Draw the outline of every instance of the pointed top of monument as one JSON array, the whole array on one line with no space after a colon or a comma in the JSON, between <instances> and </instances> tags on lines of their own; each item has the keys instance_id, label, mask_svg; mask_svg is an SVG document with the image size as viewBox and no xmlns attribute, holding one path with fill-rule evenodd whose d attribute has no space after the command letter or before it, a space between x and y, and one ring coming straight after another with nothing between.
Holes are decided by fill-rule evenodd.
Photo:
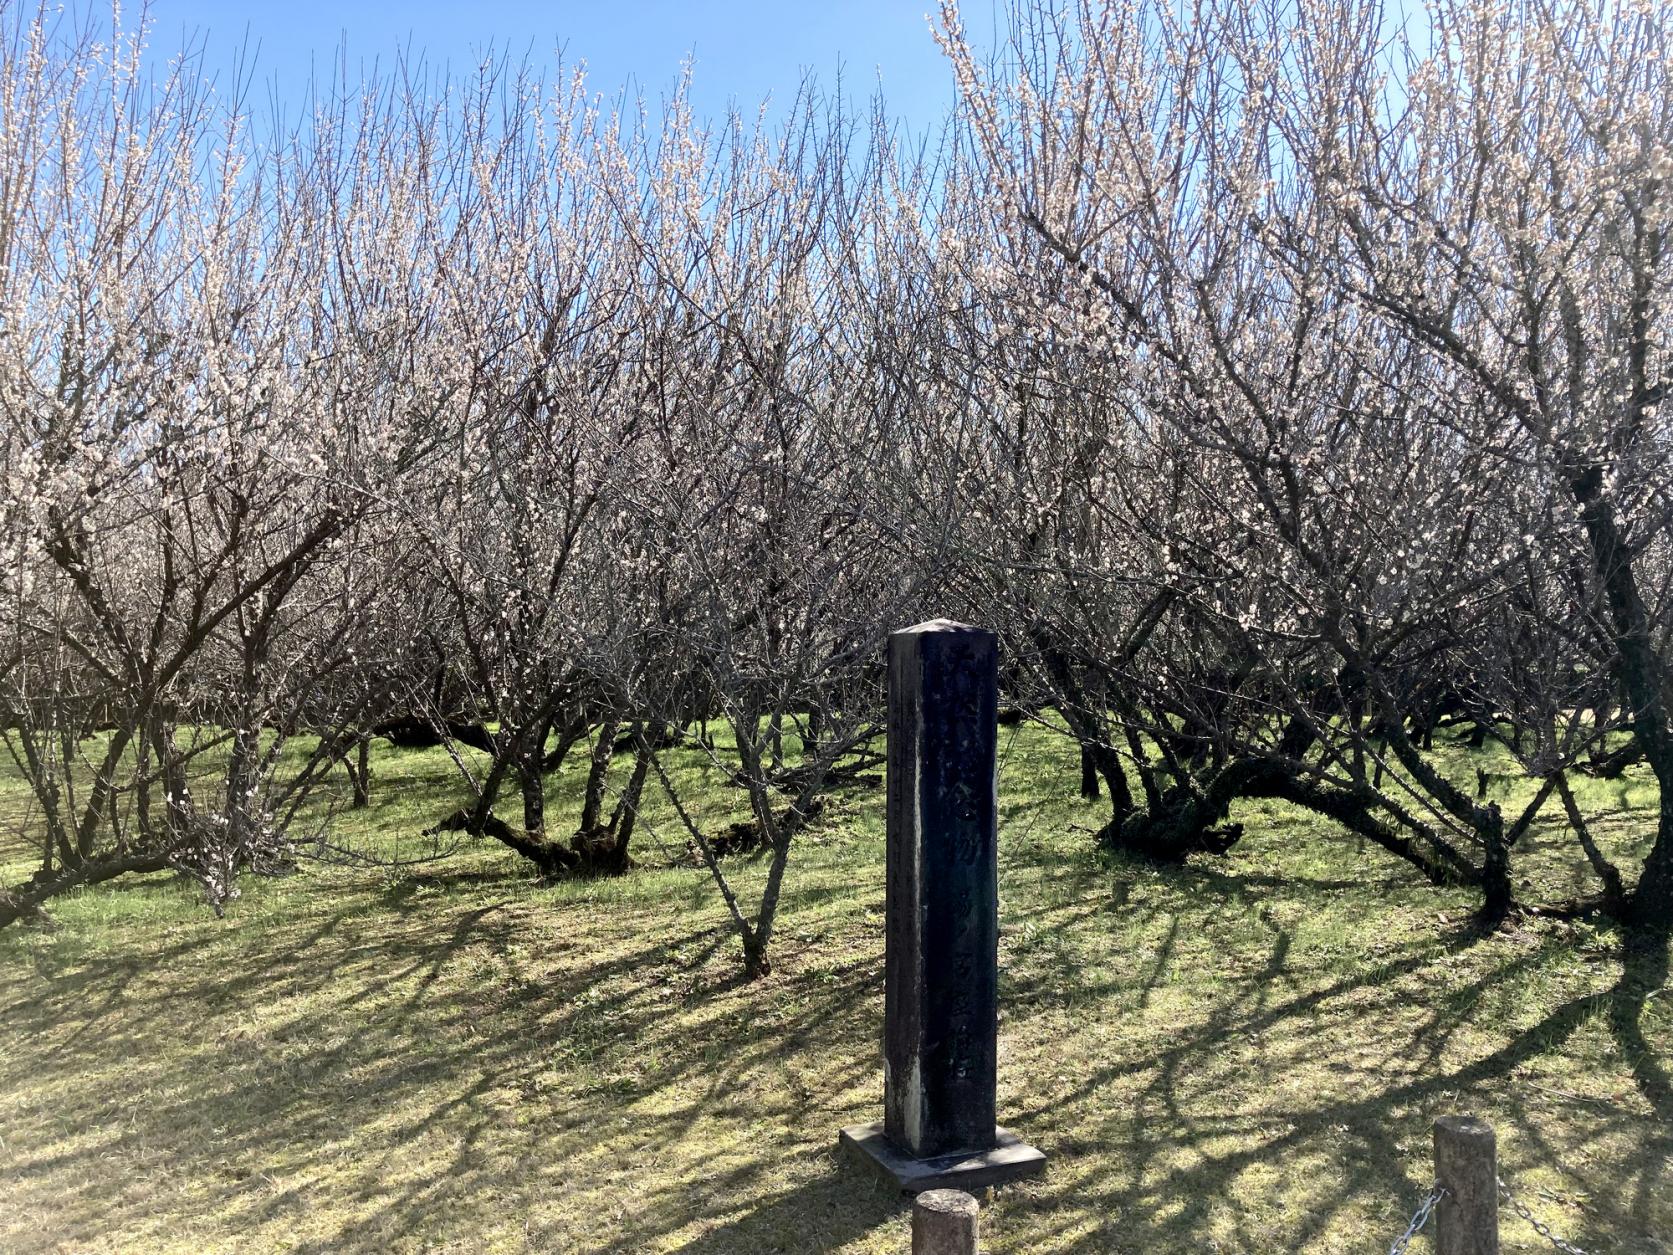
<instances>
[{"instance_id":1,"label":"pointed top of monument","mask_svg":"<svg viewBox=\"0 0 1673 1255\"><path fill-rule=\"evenodd\" d=\"M937 618L896 631L893 635L940 633L962 633L966 632L989 633L989 629L942 618Z\"/></svg>"}]
</instances>

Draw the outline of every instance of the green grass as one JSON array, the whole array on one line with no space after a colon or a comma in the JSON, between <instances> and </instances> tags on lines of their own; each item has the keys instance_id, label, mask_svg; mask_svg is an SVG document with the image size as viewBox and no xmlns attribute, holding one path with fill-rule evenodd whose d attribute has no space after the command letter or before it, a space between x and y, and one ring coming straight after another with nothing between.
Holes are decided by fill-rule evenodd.
<instances>
[{"instance_id":1,"label":"green grass","mask_svg":"<svg viewBox=\"0 0 1673 1255\"><path fill-rule=\"evenodd\" d=\"M514 856L477 842L444 863L397 873L309 864L292 878L243 881L243 895L218 922L191 887L166 878L105 886L54 905L58 927L0 933L0 1250L43 1251L462 1251L905 1252L909 1225L902 1203L835 1155L837 1129L879 1117L883 935L881 792L841 793L795 851L770 979L744 984L722 907L659 798L649 806L637 853L650 866L619 880L536 886ZM1038 731L1003 732L1000 1117L1050 1154L1046 1176L997 1191L983 1206L986 1252L1386 1250L1428 1185L1428 1122L1439 1113L1473 1110L1496 1124L1503 1173L1557 1230L1594 1252L1673 1252L1673 1002L1661 957L1625 955L1612 932L1536 919L1484 937L1468 928L1469 894L1432 889L1382 853L1278 805L1243 808L1248 834L1227 858L1165 872L1096 857L1089 838L1104 812L1071 796L1078 775L1068 746ZM459 797L444 756L379 749L373 809L334 816L342 839L405 852ZM1625 783L1590 783L1584 800L1616 854L1645 848L1656 791L1639 768ZM1560 898L1585 887L1563 827L1537 828L1515 863L1523 897ZM743 805L694 754L681 751L680 785L713 817ZM552 784L551 826L572 826L584 765L580 758ZM18 784L0 777L0 818L27 822ZM1542 1249L1531 1229L1506 1217L1508 1250ZM1448 749L1449 768L1473 782L1474 757ZM750 889L764 869L741 861L734 869Z\"/></svg>"}]
</instances>

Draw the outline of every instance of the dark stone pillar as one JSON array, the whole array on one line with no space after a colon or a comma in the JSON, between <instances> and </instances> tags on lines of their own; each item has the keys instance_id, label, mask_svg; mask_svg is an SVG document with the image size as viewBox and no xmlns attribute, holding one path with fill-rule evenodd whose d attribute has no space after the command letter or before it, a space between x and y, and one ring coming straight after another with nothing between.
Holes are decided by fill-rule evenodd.
<instances>
[{"instance_id":1,"label":"dark stone pillar","mask_svg":"<svg viewBox=\"0 0 1673 1255\"><path fill-rule=\"evenodd\" d=\"M885 1134L917 1159L962 1150L985 1150L994 1145L997 1025L997 644L993 632L935 620L891 635L889 643L889 727L887 790L887 915L885 1023Z\"/></svg>"},{"instance_id":2,"label":"dark stone pillar","mask_svg":"<svg viewBox=\"0 0 1673 1255\"><path fill-rule=\"evenodd\" d=\"M842 1142L910 1193L939 1187L977 1188L1041 1170L1045 1157L996 1124L997 1004L997 641L991 631L938 619L892 634L889 641L884 1122L843 1130Z\"/></svg>"}]
</instances>

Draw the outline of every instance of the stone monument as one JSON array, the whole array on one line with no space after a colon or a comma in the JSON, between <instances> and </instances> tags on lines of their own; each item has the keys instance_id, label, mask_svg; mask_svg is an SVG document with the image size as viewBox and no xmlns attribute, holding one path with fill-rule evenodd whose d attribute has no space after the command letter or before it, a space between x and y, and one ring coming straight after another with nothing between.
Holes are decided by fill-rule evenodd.
<instances>
[{"instance_id":1,"label":"stone monument","mask_svg":"<svg viewBox=\"0 0 1673 1255\"><path fill-rule=\"evenodd\" d=\"M884 1044L884 1122L842 1130L841 1144L909 1194L936 1188L976 1189L1043 1170L1045 1156L996 1123L997 1005L997 641L992 631L939 619L890 634L888 666L886 969Z\"/></svg>"}]
</instances>

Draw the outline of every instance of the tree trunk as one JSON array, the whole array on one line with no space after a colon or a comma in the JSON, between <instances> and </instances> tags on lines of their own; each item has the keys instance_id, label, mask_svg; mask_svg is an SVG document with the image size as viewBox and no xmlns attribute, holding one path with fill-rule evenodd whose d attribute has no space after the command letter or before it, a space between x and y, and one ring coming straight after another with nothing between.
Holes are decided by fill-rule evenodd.
<instances>
[{"instance_id":1,"label":"tree trunk","mask_svg":"<svg viewBox=\"0 0 1673 1255\"><path fill-rule=\"evenodd\" d=\"M1100 796L1097 763L1089 748L1083 745L1080 752L1080 763L1081 773L1080 796L1087 800L1097 800Z\"/></svg>"},{"instance_id":2,"label":"tree trunk","mask_svg":"<svg viewBox=\"0 0 1673 1255\"><path fill-rule=\"evenodd\" d=\"M464 829L471 835L480 836L484 833L509 766L509 761L504 757L496 757L493 761L476 802L470 808Z\"/></svg>"},{"instance_id":3,"label":"tree trunk","mask_svg":"<svg viewBox=\"0 0 1673 1255\"><path fill-rule=\"evenodd\" d=\"M168 868L168 851L139 854L114 854L101 858L88 860L45 879L38 877L9 891L0 889L0 929L23 918L44 918L43 905L53 897L75 887L96 884L127 874L164 871Z\"/></svg>"},{"instance_id":4,"label":"tree trunk","mask_svg":"<svg viewBox=\"0 0 1673 1255\"><path fill-rule=\"evenodd\" d=\"M1483 827L1485 854L1482 877L1483 902L1479 917L1484 926L1493 927L1503 922L1509 914L1513 901L1510 872L1510 854L1499 806L1493 802L1486 809L1491 818Z\"/></svg>"},{"instance_id":5,"label":"tree trunk","mask_svg":"<svg viewBox=\"0 0 1673 1255\"><path fill-rule=\"evenodd\" d=\"M538 841L544 838L545 824L543 755L546 729L542 724L525 732L517 749L517 771L522 799L524 831L532 838Z\"/></svg>"},{"instance_id":6,"label":"tree trunk","mask_svg":"<svg viewBox=\"0 0 1673 1255\"><path fill-rule=\"evenodd\" d=\"M177 838L191 826L191 802L185 764L174 744L174 727L163 719L152 722L151 735L159 773L165 796L168 831L171 837Z\"/></svg>"},{"instance_id":7,"label":"tree trunk","mask_svg":"<svg viewBox=\"0 0 1673 1255\"><path fill-rule=\"evenodd\" d=\"M1664 938L1673 933L1673 780L1662 781L1657 839L1647 859L1637 887L1631 899L1629 918L1633 924L1645 932Z\"/></svg>"},{"instance_id":8,"label":"tree trunk","mask_svg":"<svg viewBox=\"0 0 1673 1255\"><path fill-rule=\"evenodd\" d=\"M1623 545L1612 506L1603 492L1604 471L1593 465L1574 477L1571 486L1592 550L1595 572L1608 602L1616 652L1616 670L1635 739L1656 778L1661 795L1657 835L1629 905L1629 922L1662 938L1673 932L1673 736L1661 686L1667 672L1653 645L1648 615L1638 588L1629 550Z\"/></svg>"},{"instance_id":9,"label":"tree trunk","mask_svg":"<svg viewBox=\"0 0 1673 1255\"><path fill-rule=\"evenodd\" d=\"M553 749L545 754L542 760L542 770L549 774L555 771L563 764L572 748L586 733L589 727L584 718L560 726L557 742Z\"/></svg>"},{"instance_id":10,"label":"tree trunk","mask_svg":"<svg viewBox=\"0 0 1673 1255\"><path fill-rule=\"evenodd\" d=\"M364 809L369 806L370 784L370 764L369 759L370 735L364 734L359 737L356 748L356 763L350 772L352 788L351 809Z\"/></svg>"},{"instance_id":11,"label":"tree trunk","mask_svg":"<svg viewBox=\"0 0 1673 1255\"><path fill-rule=\"evenodd\" d=\"M610 822L613 838L604 870L616 874L624 873L630 865L629 846L637 823L637 812L650 766L650 750L642 745L637 753L633 770L626 789L619 800Z\"/></svg>"},{"instance_id":12,"label":"tree trunk","mask_svg":"<svg viewBox=\"0 0 1673 1255\"><path fill-rule=\"evenodd\" d=\"M1086 701L1083 689L1076 680L1069 659L1037 632L1035 638L1050 680L1059 698L1059 708L1081 748L1083 755L1090 754L1096 770L1109 790L1112 810L1111 828L1117 828L1133 812L1133 799L1119 755L1103 735L1104 720L1095 716Z\"/></svg>"},{"instance_id":13,"label":"tree trunk","mask_svg":"<svg viewBox=\"0 0 1673 1255\"><path fill-rule=\"evenodd\" d=\"M599 826L606 781L620 724L618 719L611 717L600 726L591 754L579 829L584 832L592 831Z\"/></svg>"},{"instance_id":14,"label":"tree trunk","mask_svg":"<svg viewBox=\"0 0 1673 1255\"><path fill-rule=\"evenodd\" d=\"M254 810L260 729L241 720L234 733L227 769L226 782L227 845L234 850L245 847L252 838L256 823Z\"/></svg>"},{"instance_id":15,"label":"tree trunk","mask_svg":"<svg viewBox=\"0 0 1673 1255\"><path fill-rule=\"evenodd\" d=\"M1619 779L1627 768L1643 758L1643 747L1636 739L1630 740L1614 751L1608 753L1594 754L1585 768L1588 773L1600 779Z\"/></svg>"},{"instance_id":16,"label":"tree trunk","mask_svg":"<svg viewBox=\"0 0 1673 1255\"><path fill-rule=\"evenodd\" d=\"M742 934L742 945L746 980L761 979L771 974L771 965L766 953L766 946L757 933L750 931Z\"/></svg>"}]
</instances>

